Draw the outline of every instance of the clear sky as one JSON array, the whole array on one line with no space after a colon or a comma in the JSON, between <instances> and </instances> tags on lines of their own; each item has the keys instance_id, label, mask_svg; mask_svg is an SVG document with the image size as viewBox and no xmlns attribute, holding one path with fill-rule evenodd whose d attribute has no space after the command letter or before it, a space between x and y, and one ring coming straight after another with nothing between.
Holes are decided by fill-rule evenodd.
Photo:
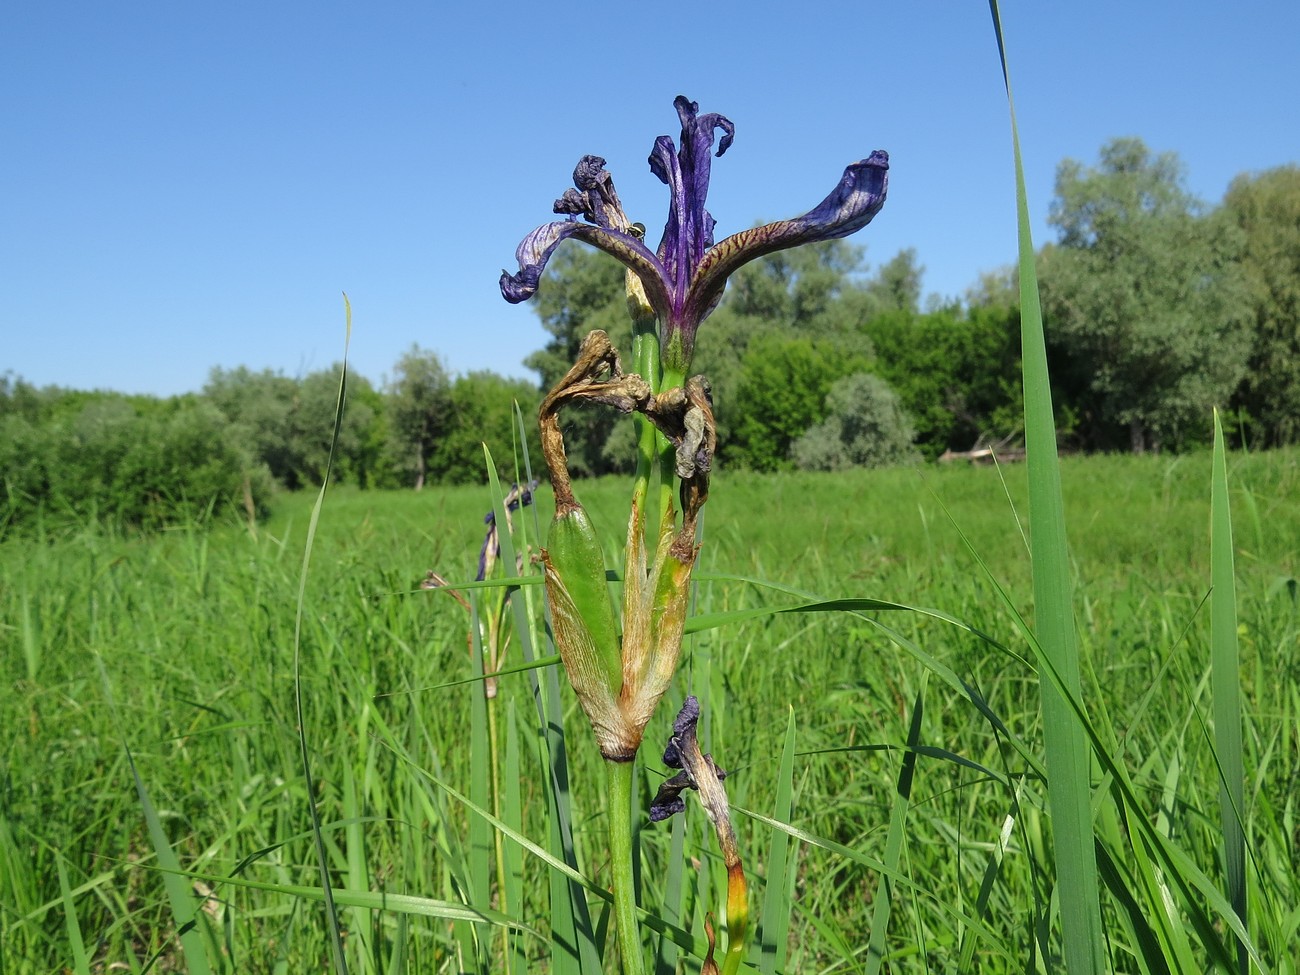
<instances>
[{"instance_id":1,"label":"clear sky","mask_svg":"<svg viewBox=\"0 0 1300 975\"><path fill-rule=\"evenodd\" d=\"M1014 207L1007 112L987 4L981 0L913 0L891 3L696 2L687 4L460 2L37 2L4 3L0 29L0 367L37 384L167 394L199 389L212 366L269 368L297 376L338 361L344 345L343 291L354 308L351 367L378 384L412 342L437 351L454 372L485 368L525 377L521 359L547 339L534 313L501 300L496 281L524 233L545 221L582 153L604 155L628 211L658 239L668 197L645 163L655 136L679 134L672 99L680 93L735 121L735 145L714 166L709 205L720 237L756 222L802 214L829 193L846 164L882 147L892 156L890 200L871 226L853 238L877 265L905 247L917 248L927 292L959 297L981 272L1009 264L1014 254ZM1093 163L1104 140L1126 134L1181 155L1192 192L1216 203L1234 175L1300 160L1300 2L1006 0L1003 11L1038 245L1052 238L1046 220L1056 164L1066 156Z\"/></svg>"}]
</instances>

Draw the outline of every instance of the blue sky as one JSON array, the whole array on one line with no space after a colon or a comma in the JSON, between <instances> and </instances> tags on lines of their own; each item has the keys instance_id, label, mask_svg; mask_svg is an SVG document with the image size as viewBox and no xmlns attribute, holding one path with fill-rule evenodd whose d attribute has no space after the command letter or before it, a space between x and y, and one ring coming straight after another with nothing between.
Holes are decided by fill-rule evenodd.
<instances>
[{"instance_id":1,"label":"blue sky","mask_svg":"<svg viewBox=\"0 0 1300 975\"><path fill-rule=\"evenodd\" d=\"M848 163L882 147L892 154L890 200L875 222L854 238L875 265L912 246L926 268L925 291L954 296L1014 256L1014 209L1007 113L988 10L983 0L920 0L889 4L725 2L687 4L351 3L76 3L6 3L0 15L0 289L0 367L38 384L169 394L200 388L212 366L269 368L294 376L331 365L344 350L343 291L353 303L352 368L378 383L412 342L437 351L453 371L488 368L523 377L522 358L547 340L533 312L500 299L496 280L523 234L545 221L582 153L604 155L629 213L659 235L668 197L645 163L655 136L678 133L672 100L679 92L736 122L735 145L714 167L709 205L722 236L762 220L798 215L822 200ZM1067 156L1091 163L1107 138L1132 134L1182 157L1191 191L1214 203L1235 174L1300 161L1300 4L1293 3L1101 2L1006 2L1003 8L1037 244L1052 238L1046 220L1056 164Z\"/></svg>"}]
</instances>

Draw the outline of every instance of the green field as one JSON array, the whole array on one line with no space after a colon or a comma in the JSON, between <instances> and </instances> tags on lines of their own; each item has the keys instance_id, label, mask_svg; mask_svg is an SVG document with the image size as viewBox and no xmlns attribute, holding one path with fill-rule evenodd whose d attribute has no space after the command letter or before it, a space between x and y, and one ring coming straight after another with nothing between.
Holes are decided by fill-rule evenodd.
<instances>
[{"instance_id":1,"label":"green field","mask_svg":"<svg viewBox=\"0 0 1300 975\"><path fill-rule=\"evenodd\" d=\"M1060 962L1035 944L1036 926L1054 928L1053 867L1043 783L1029 760L1042 752L1037 678L1012 610L1032 616L1023 468L932 467L829 475L719 475L706 514L697 615L801 601L741 576L825 597L869 597L939 610L987 634L1005 650L961 627L918 612L779 614L689 635L677 683L652 723L637 778L644 802L663 778L657 750L685 693L705 701L704 743L724 768L750 877L759 970L871 971L870 935L883 929L879 860L895 863L884 944L886 971L1048 971ZM217 972L324 971L332 965L294 707L295 611L314 495L280 496L269 523L124 538L64 525L0 546L0 713L7 736L0 786L0 972L197 970L180 937ZM538 722L529 673L506 675L488 703L474 674L466 611L447 595L418 590L428 569L454 581L473 578L491 494L486 487L399 492L332 491L325 499L306 585L301 644L304 729L349 972L548 971L554 870L470 812L450 789L478 799L551 851ZM1221 884L1218 772L1209 736L1209 453L1178 456L1064 458L1062 468L1088 712L1129 775L1150 820L1210 879ZM1300 607L1300 451L1228 458L1236 553L1246 783L1244 819L1254 934L1272 971L1291 971L1300 920ZM642 905L702 941L705 910L717 910L718 869L708 827L696 805L676 825L640 823ZM600 759L569 687L562 687L576 862L599 890L606 886ZM579 487L616 566L628 484L607 479ZM1107 882L1103 899L1111 970L1142 972L1128 907ZM498 911L523 927L451 920L442 902ZM538 507L516 518L517 541L533 546L551 495L541 488ZM1099 803L1097 834L1117 851L1130 828ZM896 784L906 755L916 764L909 805L900 808ZM188 876L163 870L151 816ZM541 590L526 586L512 597L537 625ZM597 941L609 923L603 898L588 896ZM781 866L782 833L750 812L791 824L795 837ZM779 766L791 727L795 742L786 779ZM670 971L678 949L664 942L658 969ZM1151 876L1140 864L1117 863L1118 876ZM763 905L790 903L782 917L764 917ZM1195 936L1188 957L1212 967ZM522 662L516 636L503 666ZM914 718L916 749L903 751Z\"/></svg>"}]
</instances>

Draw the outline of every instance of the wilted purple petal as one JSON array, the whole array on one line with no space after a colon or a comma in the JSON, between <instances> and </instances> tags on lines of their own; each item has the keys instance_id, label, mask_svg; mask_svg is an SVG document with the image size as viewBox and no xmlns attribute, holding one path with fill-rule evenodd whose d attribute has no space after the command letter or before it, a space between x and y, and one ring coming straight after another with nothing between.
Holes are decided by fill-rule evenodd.
<instances>
[{"instance_id":1,"label":"wilted purple petal","mask_svg":"<svg viewBox=\"0 0 1300 975\"><path fill-rule=\"evenodd\" d=\"M705 207L716 140L718 157L725 153L734 139L735 125L717 112L700 115L698 104L678 95L674 102L681 123L680 146L669 135L657 138L649 157L651 171L670 188L670 204L664 234L653 255L632 233L601 157L584 156L574 173L575 188L555 202L556 212L585 217L588 223L572 220L537 227L521 244L516 254L520 268L518 274L501 273L501 290L508 301L520 302L535 293L547 260L559 242L573 236L609 253L638 275L660 323L661 354L666 368L684 373L692 356L696 330L721 299L728 275L751 260L795 245L847 236L866 225L884 204L888 180L888 154L879 150L847 168L838 186L816 207L799 217L743 231L714 245L714 220Z\"/></svg>"},{"instance_id":2,"label":"wilted purple petal","mask_svg":"<svg viewBox=\"0 0 1300 975\"><path fill-rule=\"evenodd\" d=\"M819 205L802 216L745 230L726 238L710 249L697 268L690 289L683 320L698 324L716 305L722 294L727 278L742 266L759 257L798 245L848 236L867 225L884 204L887 195L889 158L884 150L876 150L869 157L848 166L836 187Z\"/></svg>"},{"instance_id":3,"label":"wilted purple petal","mask_svg":"<svg viewBox=\"0 0 1300 975\"><path fill-rule=\"evenodd\" d=\"M685 802L680 793L692 786L687 772L681 772L662 783L650 806L649 817L652 822L662 821L677 813L685 811Z\"/></svg>"},{"instance_id":4,"label":"wilted purple petal","mask_svg":"<svg viewBox=\"0 0 1300 975\"><path fill-rule=\"evenodd\" d=\"M641 241L631 234L573 220L565 220L542 225L526 236L517 249L516 257L520 270L514 275L502 270L499 287L508 302L517 303L529 299L536 291L546 264L559 243L571 237L585 242L607 253L638 274L645 288L647 296L657 313L665 317L670 306L669 287L662 265L657 258Z\"/></svg>"},{"instance_id":5,"label":"wilted purple petal","mask_svg":"<svg viewBox=\"0 0 1300 975\"><path fill-rule=\"evenodd\" d=\"M674 722L673 733L663 755L663 763L672 768L683 768L680 748L687 740L694 740L700 711L698 699L694 695L690 695L686 699Z\"/></svg>"},{"instance_id":6,"label":"wilted purple petal","mask_svg":"<svg viewBox=\"0 0 1300 975\"><path fill-rule=\"evenodd\" d=\"M483 521L488 527L480 552L476 581L483 581L500 554L500 541L494 508L485 514ZM532 504L533 498L532 491L539 482L535 479L524 486L514 482L503 500L506 512L511 512Z\"/></svg>"},{"instance_id":7,"label":"wilted purple petal","mask_svg":"<svg viewBox=\"0 0 1300 975\"><path fill-rule=\"evenodd\" d=\"M710 755L701 755L697 739L697 725L700 714L699 700L693 695L687 697L674 722L673 731L663 755L663 763L672 768L682 769L679 773L662 783L650 807L650 821L661 821L686 808L681 795L686 789L699 789L698 777L711 775L719 782L726 778L726 771L717 766Z\"/></svg>"}]
</instances>

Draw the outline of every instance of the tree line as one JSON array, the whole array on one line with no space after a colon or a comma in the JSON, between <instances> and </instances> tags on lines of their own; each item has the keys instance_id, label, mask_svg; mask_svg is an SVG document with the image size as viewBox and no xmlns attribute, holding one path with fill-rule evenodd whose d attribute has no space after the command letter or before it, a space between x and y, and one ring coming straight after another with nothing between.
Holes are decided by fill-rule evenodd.
<instances>
[{"instance_id":1,"label":"tree line","mask_svg":"<svg viewBox=\"0 0 1300 975\"><path fill-rule=\"evenodd\" d=\"M269 370L214 368L201 392L168 398L36 387L10 375L0 377L0 537L16 527L81 525L91 520L147 529L230 514L253 519L265 514L274 490L317 486L325 475L333 442L333 479L363 487L420 487L429 482L462 483L482 479L484 441L505 470L516 450L515 404L529 418L541 397L534 383L480 371L451 377L435 352L414 346L394 364L392 377L380 389L362 375L349 372L342 421L335 441L334 431L341 365L294 378ZM528 424L532 456L539 456L532 424Z\"/></svg>"},{"instance_id":2,"label":"tree line","mask_svg":"<svg viewBox=\"0 0 1300 975\"><path fill-rule=\"evenodd\" d=\"M1206 443L1211 408L1224 409L1236 438L1258 449L1300 441L1300 167L1290 165L1234 179L1220 204L1210 207L1187 192L1178 156L1152 153L1139 139L1125 137L1104 145L1096 166L1067 161L1059 166L1049 220L1058 237L1038 253L1038 273L1061 444L1068 449L1114 451L1183 450ZM828 469L884 463L1016 440L1020 433L1019 289L1014 267L985 274L961 299L923 298L916 252L907 249L872 271L859 248L840 240L768 257L734 275L722 305L700 329L694 368L711 378L719 421L719 463L761 470ZM559 377L588 327L604 327L626 344L620 268L601 254L574 249L553 258L549 278L533 301L552 341L529 361L548 383ZM589 475L616 469L630 451L611 417L572 416L577 465Z\"/></svg>"},{"instance_id":3,"label":"tree line","mask_svg":"<svg viewBox=\"0 0 1300 975\"><path fill-rule=\"evenodd\" d=\"M1058 169L1049 220L1058 238L1040 249L1038 271L1062 445L1083 450L1180 450L1204 443L1210 407L1225 409L1236 437L1256 448L1300 441L1300 166L1238 176L1213 207L1189 194L1178 156L1154 153L1135 137L1105 144L1094 166L1066 160ZM922 268L913 249L871 269L862 249L842 240L772 255L736 273L721 306L701 327L694 367L710 378L719 422L718 466L766 471L897 464L990 443L1014 443L1020 432L1019 296L1013 268L987 273L961 298L922 298ZM34 388L13 376L0 379L0 532L41 515L102 516L138 526L228 509L255 517L275 486L291 489L320 483L333 435L338 367L296 378L242 368L214 369L201 392L169 399ZM558 252L532 305L550 339L526 360L540 385L483 372L451 377L435 353L413 345L380 388L353 373L335 454L336 477L364 487L408 487L480 480L484 440L500 461L516 450L515 407L530 421L542 394L569 368L587 331L602 327L622 349L631 349L621 266L604 255L572 244ZM598 410L575 409L563 417L570 460L577 474L591 476L628 470L634 456L631 422Z\"/></svg>"}]
</instances>

